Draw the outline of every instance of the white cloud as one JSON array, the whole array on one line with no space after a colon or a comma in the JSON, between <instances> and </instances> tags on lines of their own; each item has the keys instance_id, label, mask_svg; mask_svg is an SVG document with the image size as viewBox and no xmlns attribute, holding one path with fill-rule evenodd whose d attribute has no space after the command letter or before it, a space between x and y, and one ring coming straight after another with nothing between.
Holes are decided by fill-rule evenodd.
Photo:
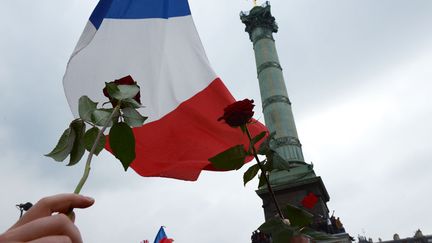
<instances>
[{"instance_id":1,"label":"white cloud","mask_svg":"<svg viewBox=\"0 0 432 243\"><path fill-rule=\"evenodd\" d=\"M432 182L428 175L432 167L429 163L432 159L432 145L428 141L431 134L432 109L429 91L432 87L429 81L432 76L429 66L432 55L431 49L424 49L414 58L387 69L385 73L371 77L361 89L353 90L342 97L334 98L331 106L319 107L309 112L299 123L300 138L304 145L305 156L316 164L316 172L322 176L332 198L329 205L345 220L345 227L352 235L361 234L364 228L369 237L389 239L396 232L405 237L411 236L414 230L421 227L425 232L432 227L426 205L432 198L424 193Z\"/></svg>"}]
</instances>

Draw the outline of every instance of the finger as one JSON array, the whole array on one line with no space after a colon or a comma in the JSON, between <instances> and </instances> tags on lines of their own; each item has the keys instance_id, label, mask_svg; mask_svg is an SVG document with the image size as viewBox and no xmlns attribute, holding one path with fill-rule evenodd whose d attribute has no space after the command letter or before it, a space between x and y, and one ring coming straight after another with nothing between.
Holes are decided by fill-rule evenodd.
<instances>
[{"instance_id":1,"label":"finger","mask_svg":"<svg viewBox=\"0 0 432 243\"><path fill-rule=\"evenodd\" d=\"M69 213L71 209L76 208L85 208L89 207L94 203L94 199L89 197L84 196L70 193L72 194L60 194L53 196L47 197L40 200L26 213L23 216L12 228L19 227L17 226L23 225L36 219L52 215L52 213L56 212L63 213Z\"/></svg>"},{"instance_id":2,"label":"finger","mask_svg":"<svg viewBox=\"0 0 432 243\"><path fill-rule=\"evenodd\" d=\"M57 215L49 216L37 219L30 222L21 226L9 230L3 235L7 242L12 242L16 241L21 242L26 242L50 236L67 236L72 243L82 243L81 235L78 229L65 214L57 214Z\"/></svg>"},{"instance_id":3,"label":"finger","mask_svg":"<svg viewBox=\"0 0 432 243\"><path fill-rule=\"evenodd\" d=\"M27 243L72 243L71 239L69 237L65 236L64 236L58 235L60 236L49 236L45 237L30 241Z\"/></svg>"}]
</instances>

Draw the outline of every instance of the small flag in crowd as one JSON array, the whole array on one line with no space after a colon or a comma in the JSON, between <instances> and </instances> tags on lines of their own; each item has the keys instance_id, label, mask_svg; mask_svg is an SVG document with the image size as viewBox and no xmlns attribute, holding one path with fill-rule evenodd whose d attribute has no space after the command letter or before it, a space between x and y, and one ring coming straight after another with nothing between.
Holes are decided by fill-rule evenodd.
<instances>
[{"instance_id":1,"label":"small flag in crowd","mask_svg":"<svg viewBox=\"0 0 432 243\"><path fill-rule=\"evenodd\" d=\"M171 243L175 240L172 239L169 239L166 234L164 230L164 226L161 226L160 230L158 232L154 241L154 243Z\"/></svg>"}]
</instances>

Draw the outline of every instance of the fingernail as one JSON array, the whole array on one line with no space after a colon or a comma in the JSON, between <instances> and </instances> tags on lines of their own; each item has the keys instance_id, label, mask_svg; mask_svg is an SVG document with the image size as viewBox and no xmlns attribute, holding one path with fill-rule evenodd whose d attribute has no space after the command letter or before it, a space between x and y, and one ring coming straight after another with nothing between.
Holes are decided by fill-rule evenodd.
<instances>
[{"instance_id":1,"label":"fingernail","mask_svg":"<svg viewBox=\"0 0 432 243\"><path fill-rule=\"evenodd\" d=\"M84 196L86 199L92 202L96 201L95 200L94 198L88 196Z\"/></svg>"}]
</instances>

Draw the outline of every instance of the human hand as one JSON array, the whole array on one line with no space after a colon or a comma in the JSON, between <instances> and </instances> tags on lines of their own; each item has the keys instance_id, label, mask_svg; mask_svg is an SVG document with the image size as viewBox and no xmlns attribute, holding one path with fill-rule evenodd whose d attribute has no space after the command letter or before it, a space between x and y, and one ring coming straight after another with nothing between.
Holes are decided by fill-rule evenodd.
<instances>
[{"instance_id":1,"label":"human hand","mask_svg":"<svg viewBox=\"0 0 432 243\"><path fill-rule=\"evenodd\" d=\"M76 194L60 194L41 199L10 228L4 233L0 235L0 243L19 243L23 242L36 243L82 243L82 239L79 230L74 224L74 213L70 219L66 214L70 212L74 208L87 208L94 204L94 199Z\"/></svg>"}]
</instances>

